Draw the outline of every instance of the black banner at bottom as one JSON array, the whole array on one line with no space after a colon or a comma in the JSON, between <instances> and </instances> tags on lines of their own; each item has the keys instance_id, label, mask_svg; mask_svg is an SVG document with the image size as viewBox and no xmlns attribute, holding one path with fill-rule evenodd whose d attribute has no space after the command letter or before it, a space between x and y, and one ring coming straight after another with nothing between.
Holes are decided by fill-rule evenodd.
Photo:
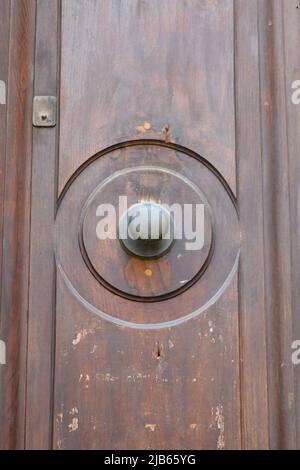
<instances>
[{"instance_id":1,"label":"black banner at bottom","mask_svg":"<svg viewBox=\"0 0 300 470\"><path fill-rule=\"evenodd\" d=\"M199 465L210 464L225 464L229 465L240 463L245 467L249 468L256 464L262 464L269 465L273 463L277 465L281 463L285 466L298 468L300 461L300 451L185 451L110 451L104 450L102 451L1 451L0 456L0 463L25 464L35 465L50 464L56 465L61 463L66 467L75 467L92 465L108 467L108 469L113 466L137 469L141 468L145 466L150 469L161 468L167 468L175 465L192 469Z\"/></svg>"}]
</instances>

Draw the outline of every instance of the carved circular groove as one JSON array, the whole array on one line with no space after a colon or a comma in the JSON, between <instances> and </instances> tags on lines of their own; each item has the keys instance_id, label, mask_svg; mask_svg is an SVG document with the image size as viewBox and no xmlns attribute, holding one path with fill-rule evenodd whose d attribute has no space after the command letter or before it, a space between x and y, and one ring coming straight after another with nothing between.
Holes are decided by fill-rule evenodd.
<instances>
[{"instance_id":1,"label":"carved circular groove","mask_svg":"<svg viewBox=\"0 0 300 470\"><path fill-rule=\"evenodd\" d=\"M202 274L212 253L213 245L213 239L212 218L209 206L204 195L189 179L172 170L153 166L142 166L124 169L115 173L98 185L84 206L81 218L80 243L84 259L88 267L96 278L108 289L125 297L143 301L152 301L162 300L178 294L192 285ZM142 200L156 200L159 188L165 186L162 202L171 208L173 203L178 204L173 208L179 210L179 219L184 219L183 204L195 209L197 204L204 206L204 243L202 248L198 250L187 249L189 241L184 235L184 230L182 230L182 237L174 240L172 249L157 259L140 259L128 252L124 252L122 246L117 238L108 238L101 240L96 237L96 227L99 219L96 215L100 207L109 209L119 207L119 215L122 219L127 211L127 206L122 208L119 199L120 195L125 195L130 206L134 206ZM151 269L152 275L144 277L146 269ZM114 225L109 215L104 221ZM116 218L114 210L110 216ZM104 202L106 206L100 206Z\"/></svg>"},{"instance_id":2,"label":"carved circular groove","mask_svg":"<svg viewBox=\"0 0 300 470\"><path fill-rule=\"evenodd\" d=\"M101 152L93 157L77 171L62 193L55 223L55 254L59 275L59 289L63 286L74 296L84 309L120 326L145 329L171 327L198 316L213 304L226 290L234 278L238 265L240 234L234 198L223 178L205 159L188 149L178 146L157 141L136 141L121 144ZM205 245L197 254L185 249L185 240L175 240L170 250L160 258L146 260L131 256L123 249L118 239L112 240L100 240L95 236L96 210L100 203L106 202L117 205L120 194L128 195L128 207L144 200L169 204L175 202L205 204Z\"/></svg>"}]
</instances>

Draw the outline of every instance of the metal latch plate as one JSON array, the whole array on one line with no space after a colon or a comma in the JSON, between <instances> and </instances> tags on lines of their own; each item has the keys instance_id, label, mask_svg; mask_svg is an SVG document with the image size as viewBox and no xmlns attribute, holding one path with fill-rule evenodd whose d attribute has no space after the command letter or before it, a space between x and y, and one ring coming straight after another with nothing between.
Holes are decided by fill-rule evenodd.
<instances>
[{"instance_id":1,"label":"metal latch plate","mask_svg":"<svg viewBox=\"0 0 300 470\"><path fill-rule=\"evenodd\" d=\"M57 105L57 98L54 96L35 96L33 102L33 125L39 127L52 127L56 125Z\"/></svg>"}]
</instances>

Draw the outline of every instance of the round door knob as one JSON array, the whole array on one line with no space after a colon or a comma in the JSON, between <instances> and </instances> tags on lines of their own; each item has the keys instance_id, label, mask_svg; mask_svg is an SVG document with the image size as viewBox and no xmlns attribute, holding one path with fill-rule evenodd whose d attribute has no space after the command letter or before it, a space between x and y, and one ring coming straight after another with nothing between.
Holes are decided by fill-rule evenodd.
<instances>
[{"instance_id":1,"label":"round door knob","mask_svg":"<svg viewBox=\"0 0 300 470\"><path fill-rule=\"evenodd\" d=\"M174 223L173 218L168 210L163 205L152 202L142 202L133 205L126 211L120 219L119 228L119 239L124 249L132 255L142 258L158 258L162 256L168 251L172 244L174 239Z\"/></svg>"}]
</instances>

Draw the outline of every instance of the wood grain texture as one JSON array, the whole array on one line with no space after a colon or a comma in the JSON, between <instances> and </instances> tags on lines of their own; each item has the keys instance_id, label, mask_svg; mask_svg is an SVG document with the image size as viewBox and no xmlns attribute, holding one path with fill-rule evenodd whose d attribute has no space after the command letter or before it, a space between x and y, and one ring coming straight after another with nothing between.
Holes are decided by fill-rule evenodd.
<instances>
[{"instance_id":1,"label":"wood grain texture","mask_svg":"<svg viewBox=\"0 0 300 470\"><path fill-rule=\"evenodd\" d=\"M290 314L293 318L287 318L287 322L292 322L287 332L285 355L283 359L284 365L290 369L289 354L290 356L289 344L290 338L294 341L300 338L300 296L298 287L300 282L300 254L299 237L300 229L299 206L299 189L300 159L300 106L293 104L287 92L286 101L286 113L288 165L290 225L291 255L290 259L291 265L291 282L290 286L291 304L291 310ZM294 2L283 2L282 7L284 55L285 59L285 90L289 90L292 82L300 79L300 59L299 55L300 31L300 3L296 1ZM291 442L288 442L286 436L282 438L283 443L286 447L300 449L300 367L293 365L293 375L290 370L285 377L285 381L290 380L290 385L285 387L285 391L288 395L287 399L288 411L287 416L290 421L289 430L289 435L291 435ZM281 334L285 332L283 327Z\"/></svg>"},{"instance_id":2,"label":"wood grain texture","mask_svg":"<svg viewBox=\"0 0 300 470\"><path fill-rule=\"evenodd\" d=\"M61 131L60 147L63 154L59 167L59 192L75 170L90 156L111 145L132 139L146 138L165 139L184 145L205 156L219 169L231 187L235 192L234 103L233 76L233 0L163 0L100 1L96 0L86 1L83 9L81 0L62 1ZM144 122L149 123L150 129L143 128Z\"/></svg>"},{"instance_id":3,"label":"wood grain texture","mask_svg":"<svg viewBox=\"0 0 300 470\"><path fill-rule=\"evenodd\" d=\"M11 0L10 40L9 45L9 64L7 117L6 158L6 181L4 193L4 217L2 270L1 327L0 337L6 342L7 354L7 365L1 369L1 448L24 448L25 406L26 360L27 328L29 259L30 204L31 157L31 122L35 17L35 2L30 0Z\"/></svg>"},{"instance_id":4,"label":"wood grain texture","mask_svg":"<svg viewBox=\"0 0 300 470\"><path fill-rule=\"evenodd\" d=\"M236 186L233 76L234 68L233 27L233 3L209 1L197 2L193 1L157 2L134 1L126 2L87 2L84 11L81 2L62 2L62 50L59 167L59 192L76 171L62 198L57 215L56 246L60 269L66 268L65 277L60 274L57 281L56 352L54 412L54 448L79 448L160 448L241 448L237 277L222 276L227 257L233 255L227 223L233 222L232 239L238 239L238 230L234 222L235 209L227 190ZM218 214L217 249L214 255L214 268L209 267L197 284L175 298L158 303L135 302L113 294L103 287L85 266L78 248L78 216L87 198L101 181L121 169L134 165L146 164L168 166L193 180L209 197ZM204 314L179 324L177 319L196 310L206 296L213 298L216 293L215 282L221 280L228 289ZM203 165L195 158L188 159L159 147L159 142L165 145L180 144L205 157L209 163ZM127 145L90 160L93 154L124 141L130 141ZM99 318L90 312L91 305L112 316L112 323ZM149 327L167 320L173 328ZM123 326L122 321L137 323L136 327ZM108 269L119 269L116 258L116 266L108 265ZM121 193L120 186L114 190Z\"/></svg>"},{"instance_id":5,"label":"wood grain texture","mask_svg":"<svg viewBox=\"0 0 300 470\"><path fill-rule=\"evenodd\" d=\"M4 196L5 174L6 152L6 133L7 111L7 94L8 72L9 41L10 25L10 4L9 0L5 0L1 6L2 9L0 19L0 52L1 56L0 69L0 80L4 83L5 91L5 102L0 102L0 238L2 241L3 235L3 216L4 206L3 202ZM2 242L0 245L0 285L2 285ZM0 291L0 302L1 300L1 289ZM0 322L1 320L1 311L0 313Z\"/></svg>"},{"instance_id":6,"label":"wood grain texture","mask_svg":"<svg viewBox=\"0 0 300 470\"><path fill-rule=\"evenodd\" d=\"M282 2L277 0L260 5L259 15L260 21L261 55L260 65L261 71L261 108L263 147L265 254L266 303L269 379L270 447L274 449L296 448L296 396L296 372L291 360L291 346L295 336L300 330L296 328L297 307L294 302L297 301L297 290L292 290L298 277L295 268L295 233L297 229L297 212L295 199L297 187L294 177L298 162L297 143L290 137L295 135L297 123L296 112L292 109L291 98L291 84L293 80L293 73L297 73L297 69L290 70L299 58L293 41L299 39L299 13L296 8L298 2Z\"/></svg>"},{"instance_id":7,"label":"wood grain texture","mask_svg":"<svg viewBox=\"0 0 300 470\"><path fill-rule=\"evenodd\" d=\"M30 278L28 352L27 396L26 411L26 449L46 449L52 447L52 406L54 337L55 317L55 270L53 250L52 232L56 208L56 163L58 127L52 128L33 128L32 178L31 205L32 210L31 225L30 270ZM58 89L57 73L59 65L58 54L60 2L55 0L37 0L36 29L35 70L34 95L57 95ZM39 401L41 406L36 406Z\"/></svg>"},{"instance_id":8,"label":"wood grain texture","mask_svg":"<svg viewBox=\"0 0 300 470\"><path fill-rule=\"evenodd\" d=\"M236 131L238 164L238 201L241 229L241 258L239 282L239 292L240 302L239 307L240 329L241 390L242 410L241 414L242 436L242 447L248 449L268 448L268 407L267 384L267 362L264 273L263 214L261 137L260 132L260 101L259 50L257 15L257 1L246 2L238 0L235 4L236 48L235 52L236 76Z\"/></svg>"},{"instance_id":9,"label":"wood grain texture","mask_svg":"<svg viewBox=\"0 0 300 470\"><path fill-rule=\"evenodd\" d=\"M0 79L8 82L7 106L0 105L0 232L2 240L0 337L7 344L7 364L0 367L0 447L6 449L275 449L300 448L300 366L291 364L292 342L300 338L300 259L299 236L300 107L291 102L291 82L300 79L299 45L300 37L300 5L298 0L61 0L2 0L0 23ZM186 290L159 302L137 302L105 287L87 266L79 246L80 215L87 199L100 182L121 169L138 164L161 165L186 177L202 188L219 222L213 225L216 236L213 255L201 277ZM32 95L57 95L61 104L57 127L32 129ZM117 256L112 260L108 249L104 257L113 282L124 267ZM130 282L144 288L139 271L131 274ZM205 310L186 319L185 315L203 303ZM236 259L231 272L220 282L230 259ZM153 292L171 269L154 283ZM93 256L98 257L98 245L92 243ZM113 199L122 188L121 184L111 192ZM240 262L235 256L240 237ZM221 283L220 296L213 297ZM164 195L162 183L156 190Z\"/></svg>"},{"instance_id":10,"label":"wood grain texture","mask_svg":"<svg viewBox=\"0 0 300 470\"><path fill-rule=\"evenodd\" d=\"M221 181L200 160L165 149L161 150L159 144L145 143L114 150L93 160L75 179L61 201L57 215L55 237L56 257L61 274L58 278L57 297L55 395L55 444L61 448L94 448L126 447L140 448L167 447L216 448L240 448L239 419L239 372L238 343L235 339L238 329L238 299L235 280L229 274L237 254L236 243L239 236L234 206ZM158 164L177 169L183 178L188 174L194 184L198 183L208 197L215 216L214 228L216 239L214 255L203 276L192 286L180 295L161 302L135 302L111 293L93 275L85 264L78 245L81 209L93 190L108 176L129 164ZM124 270L121 252L119 258L111 259L111 269ZM186 395L182 418L186 414L191 421L178 422L178 408ZM112 399L116 400L119 395L120 411L114 411ZM209 301L204 315L196 310L205 303L205 299ZM223 294L215 305L212 300L221 287ZM158 354L158 345L168 353L164 361L162 353ZM116 187L112 194L122 194L122 187ZM173 273L174 263L170 261L171 277L179 273ZM169 411L163 413L161 399ZM95 397L99 397L99 401L95 411ZM106 431L98 424L105 422ZM134 427L132 421L138 417L138 421ZM185 316L191 316L191 320L186 322ZM138 382L138 395L134 388ZM98 423L94 430L93 419ZM95 231L91 230L90 236L95 236ZM134 406L135 400L141 405ZM199 432L189 432L199 428ZM197 405L193 400L197 396ZM224 381L225 376L231 379Z\"/></svg>"},{"instance_id":11,"label":"wood grain texture","mask_svg":"<svg viewBox=\"0 0 300 470\"><path fill-rule=\"evenodd\" d=\"M59 277L57 296L57 335L54 424L54 448L63 449L213 449L240 448L239 414L240 404L238 370L238 333L236 317L236 278L225 296L204 315L174 328L158 330L132 330L116 326L90 315L80 306Z\"/></svg>"}]
</instances>

